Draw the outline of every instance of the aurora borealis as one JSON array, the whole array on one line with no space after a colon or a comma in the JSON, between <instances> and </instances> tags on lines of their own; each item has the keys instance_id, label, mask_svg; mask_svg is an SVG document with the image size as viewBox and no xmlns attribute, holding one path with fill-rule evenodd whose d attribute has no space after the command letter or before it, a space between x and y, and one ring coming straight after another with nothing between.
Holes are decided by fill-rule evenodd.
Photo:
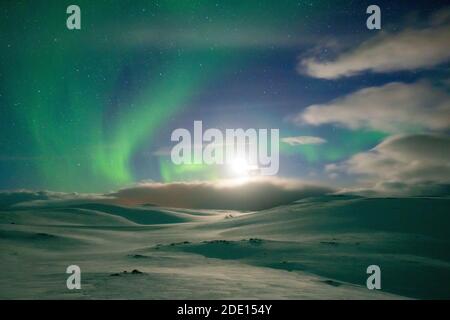
<instances>
[{"instance_id":1,"label":"aurora borealis","mask_svg":"<svg viewBox=\"0 0 450 320\"><path fill-rule=\"evenodd\" d=\"M325 167L371 149L392 134L381 127L362 128L343 125L333 120L323 125L299 124L287 119L312 105L324 104L367 87L378 87L393 81L414 83L426 80L436 84L448 77L448 63L442 69L418 68L412 71L376 72L334 80L320 78L300 72L297 65L302 58L314 54L321 60L332 59L344 44L350 49L375 36L365 25L367 3L362 1L223 1L75 1L82 11L82 30L68 30L65 26L67 1L9 1L1 5L0 37L1 45L0 74L1 144L0 165L0 189L28 188L72 192L104 192L145 180L168 182L200 179L211 180L222 178L220 169L206 166L174 166L164 152L170 145L170 131L180 127L191 127L194 120L202 120L211 128L280 128L281 137L298 136L319 136L328 142L323 144L301 146L281 144L280 176L315 179L335 184L353 181L352 177L328 178ZM418 9L425 15L444 8L438 1L432 5L425 1L392 3L380 1L383 12L383 32L401 31L404 17ZM329 42L331 49L320 47ZM417 133L411 124L411 133Z\"/></svg>"},{"instance_id":2,"label":"aurora borealis","mask_svg":"<svg viewBox=\"0 0 450 320\"><path fill-rule=\"evenodd\" d=\"M206 308L214 298L237 308L230 316L238 317L242 299L251 306L293 299L450 299L450 2L446 0L30 0L1 0L0 13L0 299L157 300L146 311L158 311L174 316L178 305L197 305ZM221 315L215 302L210 315ZM176 299L176 303L161 304L158 300ZM281 309L274 303L274 317L286 304Z\"/></svg>"}]
</instances>

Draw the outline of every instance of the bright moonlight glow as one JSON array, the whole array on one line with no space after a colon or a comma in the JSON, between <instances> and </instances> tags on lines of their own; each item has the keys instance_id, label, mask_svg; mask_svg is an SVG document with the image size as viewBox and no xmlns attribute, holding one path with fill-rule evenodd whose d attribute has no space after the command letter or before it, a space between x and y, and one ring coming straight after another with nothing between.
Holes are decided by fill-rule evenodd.
<instances>
[{"instance_id":1,"label":"bright moonlight glow","mask_svg":"<svg viewBox=\"0 0 450 320\"><path fill-rule=\"evenodd\" d=\"M245 159L241 158L237 158L235 159L229 163L229 166L233 174L239 177L246 177L255 173L258 169L259 168L255 165L250 165Z\"/></svg>"}]
</instances>

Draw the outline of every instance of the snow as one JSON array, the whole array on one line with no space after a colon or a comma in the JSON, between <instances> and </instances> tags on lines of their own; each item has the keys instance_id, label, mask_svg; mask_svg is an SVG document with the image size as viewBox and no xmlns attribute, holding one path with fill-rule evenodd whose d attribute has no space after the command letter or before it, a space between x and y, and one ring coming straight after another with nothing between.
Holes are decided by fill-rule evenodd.
<instances>
[{"instance_id":1,"label":"snow","mask_svg":"<svg viewBox=\"0 0 450 320\"><path fill-rule=\"evenodd\" d=\"M0 257L1 261L0 298L5 299L390 299L417 298L450 298L449 280L450 270L449 199L429 198L370 199L327 196L303 200L293 204L256 212L244 212L221 210L193 210L139 206L131 207L87 203L60 207L5 207L0 210ZM382 290L367 290L366 285L366 268L372 264L380 265L382 272ZM67 290L65 269L71 264L81 266L82 290ZM130 273L136 269L143 273Z\"/></svg>"}]
</instances>

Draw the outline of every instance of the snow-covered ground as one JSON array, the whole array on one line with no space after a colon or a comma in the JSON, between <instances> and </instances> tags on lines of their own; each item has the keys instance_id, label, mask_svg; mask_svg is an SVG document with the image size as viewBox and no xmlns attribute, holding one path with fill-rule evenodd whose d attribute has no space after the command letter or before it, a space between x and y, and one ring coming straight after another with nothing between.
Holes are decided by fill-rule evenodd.
<instances>
[{"instance_id":1,"label":"snow-covered ground","mask_svg":"<svg viewBox=\"0 0 450 320\"><path fill-rule=\"evenodd\" d=\"M374 199L340 196L325 196L303 200L293 204L255 212L173 209L148 206L126 207L94 203L70 205L29 207L11 206L0 209L0 299L76 299L247 299L388 299L411 298L450 298L450 199L438 198L382 198ZM82 290L67 290L65 269L70 265L78 265L82 272ZM373 264L381 267L381 290L367 290L366 285L366 267ZM135 269L143 273L130 273Z\"/></svg>"}]
</instances>

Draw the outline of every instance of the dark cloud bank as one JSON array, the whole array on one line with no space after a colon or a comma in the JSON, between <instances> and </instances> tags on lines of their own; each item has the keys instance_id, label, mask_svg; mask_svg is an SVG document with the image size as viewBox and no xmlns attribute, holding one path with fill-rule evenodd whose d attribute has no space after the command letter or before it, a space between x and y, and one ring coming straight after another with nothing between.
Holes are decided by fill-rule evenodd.
<instances>
[{"instance_id":1,"label":"dark cloud bank","mask_svg":"<svg viewBox=\"0 0 450 320\"><path fill-rule=\"evenodd\" d=\"M324 195L335 191L330 188L311 184L307 184L294 180L275 178L262 178L241 182L224 181L216 182L185 182L163 183L148 182L122 189L116 192L105 194L86 194L20 191L0 193L0 203L2 207L22 206L52 206L73 205L92 202L125 205L153 205L167 207L202 209L255 210L261 210L289 203L304 198Z\"/></svg>"}]
</instances>

